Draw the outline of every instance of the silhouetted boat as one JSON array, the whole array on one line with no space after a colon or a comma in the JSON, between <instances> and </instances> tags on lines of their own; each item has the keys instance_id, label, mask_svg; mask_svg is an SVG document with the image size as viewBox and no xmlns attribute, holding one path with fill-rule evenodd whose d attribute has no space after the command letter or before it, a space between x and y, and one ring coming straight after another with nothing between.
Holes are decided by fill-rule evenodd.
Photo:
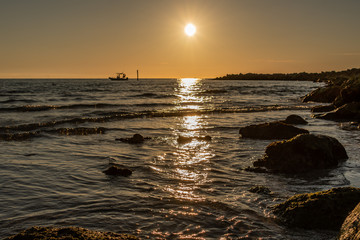
<instances>
[{"instance_id":1,"label":"silhouetted boat","mask_svg":"<svg viewBox=\"0 0 360 240\"><path fill-rule=\"evenodd\" d=\"M115 77L109 77L110 80L115 81L119 81L128 80L128 78L125 73L121 72L122 73L115 73L118 75Z\"/></svg>"}]
</instances>

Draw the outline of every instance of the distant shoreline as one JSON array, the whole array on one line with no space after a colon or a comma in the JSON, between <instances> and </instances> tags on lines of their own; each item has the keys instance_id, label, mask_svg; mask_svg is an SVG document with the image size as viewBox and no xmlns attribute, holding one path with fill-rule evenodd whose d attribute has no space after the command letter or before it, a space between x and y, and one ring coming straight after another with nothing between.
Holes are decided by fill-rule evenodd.
<instances>
[{"instance_id":1,"label":"distant shoreline","mask_svg":"<svg viewBox=\"0 0 360 240\"><path fill-rule=\"evenodd\" d=\"M304 72L298 73L285 73L263 74L251 73L241 74L243 73L235 74L228 74L224 76L215 78L212 80L271 80L294 81L315 81L324 82L339 79L346 79L352 76L360 74L360 68L354 68L341 71L330 71L318 73L308 73Z\"/></svg>"}]
</instances>

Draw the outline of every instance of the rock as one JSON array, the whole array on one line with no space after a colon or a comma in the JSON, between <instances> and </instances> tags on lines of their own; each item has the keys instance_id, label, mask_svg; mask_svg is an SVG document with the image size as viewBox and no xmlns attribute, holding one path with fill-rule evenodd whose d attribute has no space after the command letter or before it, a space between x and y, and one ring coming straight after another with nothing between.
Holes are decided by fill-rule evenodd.
<instances>
[{"instance_id":1,"label":"rock","mask_svg":"<svg viewBox=\"0 0 360 240\"><path fill-rule=\"evenodd\" d=\"M311 109L312 112L327 112L332 111L336 108L335 107L332 103L331 105L326 105L316 106Z\"/></svg>"},{"instance_id":2,"label":"rock","mask_svg":"<svg viewBox=\"0 0 360 240\"><path fill-rule=\"evenodd\" d=\"M126 177L131 175L132 173L132 171L128 169L124 168L121 168L115 165L111 166L107 169L108 170L102 171L107 175L113 175L120 176L124 176Z\"/></svg>"},{"instance_id":3,"label":"rock","mask_svg":"<svg viewBox=\"0 0 360 240\"><path fill-rule=\"evenodd\" d=\"M105 128L101 127L95 128L88 128L83 127L79 128L61 128L54 130L48 131L50 132L54 132L58 133L62 135L81 135L98 134L104 134L105 132Z\"/></svg>"},{"instance_id":4,"label":"rock","mask_svg":"<svg viewBox=\"0 0 360 240\"><path fill-rule=\"evenodd\" d=\"M273 212L282 223L291 227L310 229L318 229L339 230L342 224L349 213L360 201L360 188L344 187L342 188L335 188L325 191L295 195L284 202L274 206Z\"/></svg>"},{"instance_id":5,"label":"rock","mask_svg":"<svg viewBox=\"0 0 360 240\"><path fill-rule=\"evenodd\" d=\"M341 129L351 131L356 130L360 130L360 124L357 122L343 122L345 123L341 123L340 126Z\"/></svg>"},{"instance_id":6,"label":"rock","mask_svg":"<svg viewBox=\"0 0 360 240\"><path fill-rule=\"evenodd\" d=\"M351 102L353 103L348 103L340 107L335 110L325 114L319 115L317 115L314 117L328 120L343 121L355 121L360 119L360 102Z\"/></svg>"},{"instance_id":7,"label":"rock","mask_svg":"<svg viewBox=\"0 0 360 240\"><path fill-rule=\"evenodd\" d=\"M330 86L322 87L315 90L308 94L303 98L303 102L316 102L329 103L333 102L336 98L336 97L340 95L341 86L331 85Z\"/></svg>"},{"instance_id":8,"label":"rock","mask_svg":"<svg viewBox=\"0 0 360 240\"><path fill-rule=\"evenodd\" d=\"M268 145L265 152L265 156L261 159L258 160L253 163L254 167L264 167L273 172L286 173L297 173L306 172L310 170L332 168L337 166L339 162L346 160L348 157L344 147L334 138L322 135L306 134L301 134L289 140L274 142Z\"/></svg>"},{"instance_id":9,"label":"rock","mask_svg":"<svg viewBox=\"0 0 360 240\"><path fill-rule=\"evenodd\" d=\"M359 203L346 218L341 227L340 231L339 240L351 240L360 239L360 203Z\"/></svg>"},{"instance_id":10,"label":"rock","mask_svg":"<svg viewBox=\"0 0 360 240\"><path fill-rule=\"evenodd\" d=\"M209 135L202 137L189 137L179 136L177 140L178 143L183 144L189 143L194 139L201 141L207 141L207 142L211 141L211 136L207 136Z\"/></svg>"},{"instance_id":11,"label":"rock","mask_svg":"<svg viewBox=\"0 0 360 240\"><path fill-rule=\"evenodd\" d=\"M271 192L271 191L268 187L262 186L256 186L252 187L248 190L253 193L264 194L270 194Z\"/></svg>"},{"instance_id":12,"label":"rock","mask_svg":"<svg viewBox=\"0 0 360 240\"><path fill-rule=\"evenodd\" d=\"M294 115L289 115L286 119L285 121L281 121L284 123L289 124L293 124L304 125L309 123L301 117L301 116L293 114Z\"/></svg>"},{"instance_id":13,"label":"rock","mask_svg":"<svg viewBox=\"0 0 360 240\"><path fill-rule=\"evenodd\" d=\"M243 170L248 172L263 173L268 173L268 170L264 169L266 168L258 167L253 167L249 166L243 169Z\"/></svg>"},{"instance_id":14,"label":"rock","mask_svg":"<svg viewBox=\"0 0 360 240\"><path fill-rule=\"evenodd\" d=\"M295 127L291 125L279 121L277 122L273 122L260 124L256 125L252 125L240 128L239 133L241 134L243 138L266 139L289 139L299 134L305 133L309 133L307 130Z\"/></svg>"},{"instance_id":15,"label":"rock","mask_svg":"<svg viewBox=\"0 0 360 240\"><path fill-rule=\"evenodd\" d=\"M73 239L90 240L134 240L139 238L126 234L121 234L110 232L101 232L89 230L84 228L76 227L64 227L60 228L56 227L43 227L35 226L23 231L18 234L4 239L5 240L18 240L22 239L31 240L46 240L50 239L67 240Z\"/></svg>"},{"instance_id":16,"label":"rock","mask_svg":"<svg viewBox=\"0 0 360 240\"><path fill-rule=\"evenodd\" d=\"M134 134L133 137L129 138L121 138L115 139L115 140L128 143L133 144L139 144L144 142L146 138L147 139L150 139L150 137L145 137L145 139L142 135L138 134Z\"/></svg>"},{"instance_id":17,"label":"rock","mask_svg":"<svg viewBox=\"0 0 360 240\"><path fill-rule=\"evenodd\" d=\"M344 103L356 102L360 102L360 76L355 77L351 78L344 83L343 82L342 88L340 92L340 95Z\"/></svg>"}]
</instances>

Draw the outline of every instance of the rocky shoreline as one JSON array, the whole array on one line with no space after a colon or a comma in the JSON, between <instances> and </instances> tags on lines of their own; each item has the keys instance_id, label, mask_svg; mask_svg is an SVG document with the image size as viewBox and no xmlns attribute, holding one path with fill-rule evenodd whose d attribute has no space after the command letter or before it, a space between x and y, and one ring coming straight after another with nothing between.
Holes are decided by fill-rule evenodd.
<instances>
[{"instance_id":1,"label":"rocky shoreline","mask_svg":"<svg viewBox=\"0 0 360 240\"><path fill-rule=\"evenodd\" d=\"M247 126L240 128L239 133L243 138L264 139L272 139L277 140L266 147L264 157L253 162L253 166L250 166L243 170L259 173L278 174L299 174L320 169L328 169L335 168L348 157L345 149L337 139L328 136L312 134L308 131L297 126L308 124L305 120L295 115L290 115L286 120ZM279 223L289 227L309 229L330 229L339 232L339 239L360 239L360 188L348 187L330 189L326 191L296 195L283 202L272 207L272 211ZM344 122L349 126L353 126L350 130L360 130L360 74L347 79L341 78L336 78L329 82L327 86L319 88L303 97L303 102L314 102L329 103L329 105L317 106L312 109L315 118ZM19 239L138 239L134 236L107 232L99 232L77 227L33 227L11 237L6 238L6 240ZM112 164L103 174L125 177L130 176L133 171ZM141 144L151 137L144 137L136 133L132 138L122 138L114 140L132 144ZM257 186L248 191L257 194L271 194L270 190L263 186ZM178 143L185 143L192 140L179 136ZM205 136L199 140L211 141L211 136Z\"/></svg>"}]
</instances>

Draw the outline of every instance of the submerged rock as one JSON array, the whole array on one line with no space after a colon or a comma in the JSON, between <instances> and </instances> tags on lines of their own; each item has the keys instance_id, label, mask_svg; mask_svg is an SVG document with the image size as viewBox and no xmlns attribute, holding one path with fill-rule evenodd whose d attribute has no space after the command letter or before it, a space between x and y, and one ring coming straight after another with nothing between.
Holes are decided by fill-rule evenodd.
<instances>
[{"instance_id":1,"label":"submerged rock","mask_svg":"<svg viewBox=\"0 0 360 240\"><path fill-rule=\"evenodd\" d=\"M281 121L287 124L303 125L308 124L308 122L300 116L299 115L291 114L293 115L289 115L285 120L286 121Z\"/></svg>"},{"instance_id":2,"label":"submerged rock","mask_svg":"<svg viewBox=\"0 0 360 240\"><path fill-rule=\"evenodd\" d=\"M124 176L126 177L131 175L132 173L133 172L129 169L125 168L121 168L115 165L111 166L107 169L108 170L102 171L107 175Z\"/></svg>"},{"instance_id":3,"label":"submerged rock","mask_svg":"<svg viewBox=\"0 0 360 240\"><path fill-rule=\"evenodd\" d=\"M252 125L240 128L239 132L242 136L243 138L266 139L289 139L299 134L305 133L309 133L308 130L303 129L295 127L291 125L278 121L277 122L273 122L260 124L256 125Z\"/></svg>"},{"instance_id":4,"label":"submerged rock","mask_svg":"<svg viewBox=\"0 0 360 240\"><path fill-rule=\"evenodd\" d=\"M98 134L104 134L105 132L105 128L101 127L95 128L88 128L83 127L79 128L60 128L52 131L63 135L81 135Z\"/></svg>"},{"instance_id":5,"label":"submerged rock","mask_svg":"<svg viewBox=\"0 0 360 240\"><path fill-rule=\"evenodd\" d=\"M249 191L253 193L266 194L270 194L271 192L271 191L268 187L262 186L254 186L250 188Z\"/></svg>"},{"instance_id":6,"label":"submerged rock","mask_svg":"<svg viewBox=\"0 0 360 240\"><path fill-rule=\"evenodd\" d=\"M6 133L0 134L0 141L22 141L30 139L36 137L40 135L40 132L25 132L23 133Z\"/></svg>"},{"instance_id":7,"label":"submerged rock","mask_svg":"<svg viewBox=\"0 0 360 240\"><path fill-rule=\"evenodd\" d=\"M18 234L4 239L5 240L19 240L23 239L30 240L47 240L51 239L64 240L78 239L85 240L134 240L139 238L134 236L126 234L121 234L110 232L102 232L89 230L84 228L76 227L64 227L60 228L56 227L41 227L35 226L23 231Z\"/></svg>"},{"instance_id":8,"label":"submerged rock","mask_svg":"<svg viewBox=\"0 0 360 240\"><path fill-rule=\"evenodd\" d=\"M150 139L150 137L143 137L142 135L138 134L134 134L133 137L129 138L121 138L115 139L115 140L128 143L133 144L138 144L143 143L146 139Z\"/></svg>"},{"instance_id":9,"label":"submerged rock","mask_svg":"<svg viewBox=\"0 0 360 240\"><path fill-rule=\"evenodd\" d=\"M360 188L344 187L342 188L335 188L325 191L295 195L284 202L274 206L273 212L281 222L288 226L309 229L320 229L339 230L342 224L349 213L360 201Z\"/></svg>"},{"instance_id":10,"label":"submerged rock","mask_svg":"<svg viewBox=\"0 0 360 240\"><path fill-rule=\"evenodd\" d=\"M299 173L317 169L324 169L336 167L338 163L347 159L348 157L344 147L335 138L323 135L305 134L301 134L289 140L274 142L267 146L264 157L258 160L253 163L254 167L265 167L273 172L288 173Z\"/></svg>"},{"instance_id":11,"label":"submerged rock","mask_svg":"<svg viewBox=\"0 0 360 240\"><path fill-rule=\"evenodd\" d=\"M360 202L351 212L346 218L341 227L340 233L339 236L339 240L346 240L353 239L351 240L360 239Z\"/></svg>"}]
</instances>

